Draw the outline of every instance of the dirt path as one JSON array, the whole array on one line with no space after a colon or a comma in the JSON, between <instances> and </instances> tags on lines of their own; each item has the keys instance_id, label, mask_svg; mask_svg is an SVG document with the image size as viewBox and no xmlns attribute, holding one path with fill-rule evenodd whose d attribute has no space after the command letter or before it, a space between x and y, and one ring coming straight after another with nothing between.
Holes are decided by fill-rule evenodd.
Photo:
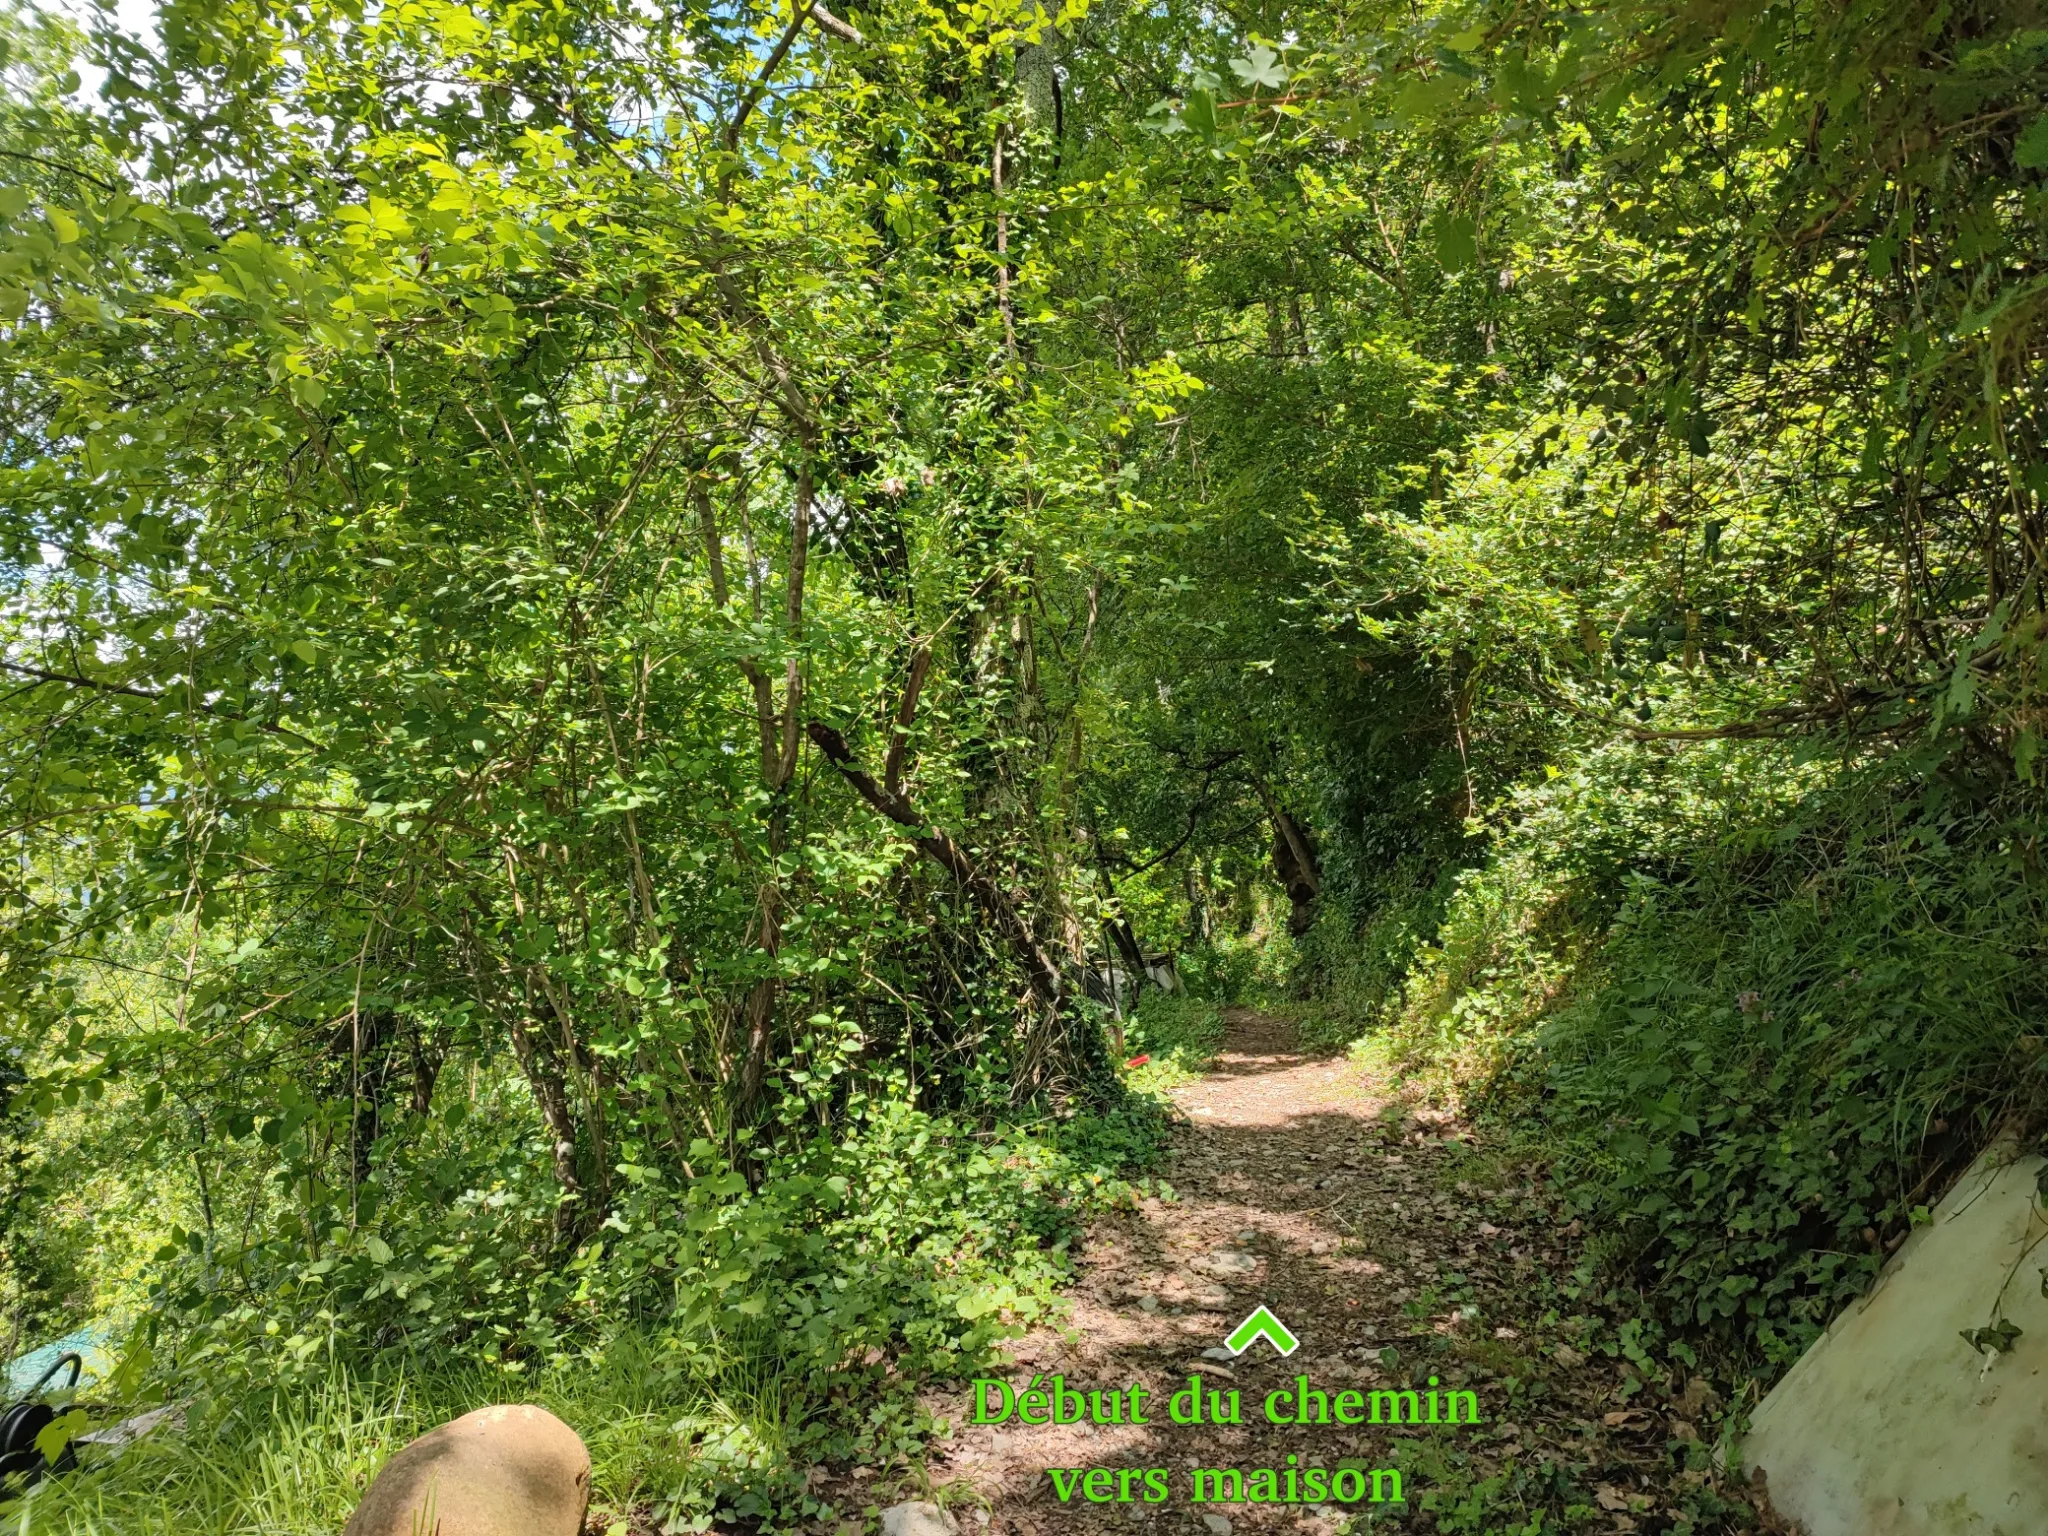
<instances>
[{"instance_id":1,"label":"dirt path","mask_svg":"<svg viewBox=\"0 0 2048 1536\"><path fill-rule=\"evenodd\" d=\"M1565 1530L1680 1532L1745 1528L1746 1511L1724 1502L1694 1422L1714 1406L1704 1382L1664 1391L1592 1343L1604 1334L1564 1297L1578 1237L1525 1189L1488 1188L1503 1176L1462 1125L1408 1107L1353 1063L1303 1053L1285 1023L1238 1009L1213 1072L1174 1095L1183 1114L1165 1175L1176 1195L1097 1222L1079 1251L1070 1318L1019 1343L1010 1379L1021 1388L1036 1372L1085 1391L1144 1384L1147 1424L971 1427L965 1395L939 1403L956 1430L931 1469L936 1482L962 1481L983 1509L956 1502L968 1529L1027 1536L1140 1529L1202 1536L1282 1528L1333 1532L1347 1514L1376 1529L1535 1533ZM1467 1389L1477 1394L1482 1422L1474 1427L1277 1425L1266 1420L1265 1398L1303 1373L1334 1402L1340 1390ZM1191 1501L1192 1468L1287 1469L1290 1455L1305 1467L1400 1468L1404 1501L1323 1506ZM1163 1468L1170 1492L1165 1502L1145 1502L1142 1477L1126 1483L1131 1501L1090 1502L1079 1488L1063 1503L1046 1469ZM1169 1425L1168 1400L1198 1371L1209 1388L1240 1392L1242 1423L1231 1427ZM1240 1357L1206 1355L1259 1302L1268 1305L1301 1339L1285 1361L1261 1341Z\"/></svg>"}]
</instances>

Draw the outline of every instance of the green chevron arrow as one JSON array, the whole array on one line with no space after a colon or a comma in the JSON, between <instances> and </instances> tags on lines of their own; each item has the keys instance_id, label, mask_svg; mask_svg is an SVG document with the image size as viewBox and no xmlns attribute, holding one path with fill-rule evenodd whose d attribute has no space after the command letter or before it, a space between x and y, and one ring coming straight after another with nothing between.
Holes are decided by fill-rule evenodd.
<instances>
[{"instance_id":1,"label":"green chevron arrow","mask_svg":"<svg viewBox=\"0 0 2048 1536\"><path fill-rule=\"evenodd\" d=\"M1225 1346L1235 1355L1241 1355L1260 1338L1266 1339L1282 1357L1290 1355L1299 1347L1299 1340L1266 1306L1260 1305L1239 1324L1225 1339Z\"/></svg>"}]
</instances>

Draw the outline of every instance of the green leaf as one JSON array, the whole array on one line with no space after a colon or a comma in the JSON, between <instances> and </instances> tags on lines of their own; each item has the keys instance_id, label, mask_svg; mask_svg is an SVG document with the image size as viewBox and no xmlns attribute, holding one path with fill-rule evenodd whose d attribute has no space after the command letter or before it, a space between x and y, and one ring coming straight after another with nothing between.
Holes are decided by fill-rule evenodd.
<instances>
[{"instance_id":1,"label":"green leaf","mask_svg":"<svg viewBox=\"0 0 2048 1536\"><path fill-rule=\"evenodd\" d=\"M155 1359L152 1350L139 1331L131 1340L108 1380L108 1387L116 1398L124 1401L135 1398Z\"/></svg>"},{"instance_id":2,"label":"green leaf","mask_svg":"<svg viewBox=\"0 0 2048 1536\"><path fill-rule=\"evenodd\" d=\"M979 1289L958 1299L955 1309L961 1318L971 1320L983 1316L997 1308L1001 1303L986 1289Z\"/></svg>"},{"instance_id":3,"label":"green leaf","mask_svg":"<svg viewBox=\"0 0 2048 1536\"><path fill-rule=\"evenodd\" d=\"M85 1430L89 1421L84 1410L74 1408L50 1422L35 1436L35 1448L47 1463L54 1463L73 1439Z\"/></svg>"},{"instance_id":4,"label":"green leaf","mask_svg":"<svg viewBox=\"0 0 2048 1536\"><path fill-rule=\"evenodd\" d=\"M388 1265L393 1261L394 1251L380 1236L373 1234L366 1239L365 1250L374 1263L380 1266Z\"/></svg>"},{"instance_id":5,"label":"green leaf","mask_svg":"<svg viewBox=\"0 0 2048 1536\"><path fill-rule=\"evenodd\" d=\"M1285 65L1279 62L1279 55L1269 46L1260 44L1250 50L1248 57L1230 60L1230 69L1247 87L1278 90L1284 87L1290 77L1290 72Z\"/></svg>"},{"instance_id":6,"label":"green leaf","mask_svg":"<svg viewBox=\"0 0 2048 1536\"><path fill-rule=\"evenodd\" d=\"M2006 1318L1995 1324L1971 1330L1962 1330L1960 1336L1979 1353L2007 1353L2012 1351L2016 1340L2023 1335L2023 1330Z\"/></svg>"},{"instance_id":7,"label":"green leaf","mask_svg":"<svg viewBox=\"0 0 2048 1536\"><path fill-rule=\"evenodd\" d=\"M1946 713L1952 717L1961 717L1970 713L1974 703L1976 690L1975 681L1970 671L1968 658L1964 657L1955 667L1944 701Z\"/></svg>"},{"instance_id":8,"label":"green leaf","mask_svg":"<svg viewBox=\"0 0 2048 1536\"><path fill-rule=\"evenodd\" d=\"M1394 100L1393 111L1397 120L1404 124L1417 124L1445 114L1463 99L1467 84L1454 75L1443 73L1427 79L1414 80L1404 87Z\"/></svg>"},{"instance_id":9,"label":"green leaf","mask_svg":"<svg viewBox=\"0 0 2048 1536\"><path fill-rule=\"evenodd\" d=\"M2048 113L2034 120L2020 135L2015 144L2014 157L2017 164L2026 169L2048 169Z\"/></svg>"},{"instance_id":10,"label":"green leaf","mask_svg":"<svg viewBox=\"0 0 2048 1536\"><path fill-rule=\"evenodd\" d=\"M1476 222L1469 214L1454 214L1437 218L1435 231L1438 257L1445 270L1453 272L1464 270L1472 264L1477 255Z\"/></svg>"}]
</instances>

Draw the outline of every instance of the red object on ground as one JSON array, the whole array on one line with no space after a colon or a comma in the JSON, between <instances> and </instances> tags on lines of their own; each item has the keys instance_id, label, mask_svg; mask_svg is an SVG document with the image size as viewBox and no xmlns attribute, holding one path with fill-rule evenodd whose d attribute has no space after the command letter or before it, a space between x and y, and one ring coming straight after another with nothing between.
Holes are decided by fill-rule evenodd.
<instances>
[{"instance_id":1,"label":"red object on ground","mask_svg":"<svg viewBox=\"0 0 2048 1536\"><path fill-rule=\"evenodd\" d=\"M1149 1054L1142 1054L1128 1060L1126 1064L1127 1069L1135 1069L1148 1063L1150 1059Z\"/></svg>"}]
</instances>

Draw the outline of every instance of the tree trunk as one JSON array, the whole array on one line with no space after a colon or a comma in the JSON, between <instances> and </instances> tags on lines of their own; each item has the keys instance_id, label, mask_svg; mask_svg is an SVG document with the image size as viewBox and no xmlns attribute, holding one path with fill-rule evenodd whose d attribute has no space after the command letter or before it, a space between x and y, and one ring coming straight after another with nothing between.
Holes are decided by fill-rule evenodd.
<instances>
[{"instance_id":1,"label":"tree trunk","mask_svg":"<svg viewBox=\"0 0 2048 1536\"><path fill-rule=\"evenodd\" d=\"M779 957L783 909L779 862L788 845L787 789L793 777L803 736L800 724L804 686L801 658L810 524L815 496L807 429L803 434L806 457L797 474L793 490L784 622L790 646L779 705L774 683L755 658L742 656L738 664L754 695L762 781L770 796L767 863L758 897L755 946L771 969L751 986L744 1001L745 1043L735 1105L740 1120L750 1118L759 1100L772 1047L780 984L774 969ZM722 612L730 601L715 510L701 481L694 489L715 605Z\"/></svg>"},{"instance_id":2,"label":"tree trunk","mask_svg":"<svg viewBox=\"0 0 2048 1536\"><path fill-rule=\"evenodd\" d=\"M1104 925L1105 933L1122 962L1129 977L1130 997L1134 1005L1147 977L1143 953L1130 923L1124 917L1106 919ZM1112 902L1117 901L1117 893L1105 858L1096 863L1106 891Z\"/></svg>"},{"instance_id":3,"label":"tree trunk","mask_svg":"<svg viewBox=\"0 0 2048 1536\"><path fill-rule=\"evenodd\" d=\"M439 1042L428 1039L423 1028L416 1024L411 1034L410 1045L412 1080L410 1107L415 1116L423 1117L430 1112L435 1087L445 1059L445 1049Z\"/></svg>"},{"instance_id":4,"label":"tree trunk","mask_svg":"<svg viewBox=\"0 0 2048 1536\"><path fill-rule=\"evenodd\" d=\"M565 1248L574 1240L584 1193L576 1156L576 1134L565 1078L554 1048L538 1035L526 1019L515 1020L512 1035L515 1053L550 1134L553 1170L562 1194L556 1209L554 1224L557 1242Z\"/></svg>"},{"instance_id":5,"label":"tree trunk","mask_svg":"<svg viewBox=\"0 0 2048 1536\"><path fill-rule=\"evenodd\" d=\"M944 830L930 825L901 791L885 787L858 765L846 740L839 732L814 719L806 727L811 740L872 808L912 833L911 842L957 881L1006 941L1023 968L1035 999L1048 1008L1057 1009L1065 998L1064 981L1058 964L1040 943L1024 917L1006 895Z\"/></svg>"},{"instance_id":6,"label":"tree trunk","mask_svg":"<svg viewBox=\"0 0 2048 1536\"><path fill-rule=\"evenodd\" d=\"M1265 805L1275 833L1272 855L1274 871L1290 900L1289 933L1296 938L1302 937L1313 923L1315 905L1321 890L1321 872L1315 849L1306 832L1289 812L1278 803L1270 788L1262 781L1255 780L1255 787Z\"/></svg>"}]
</instances>

